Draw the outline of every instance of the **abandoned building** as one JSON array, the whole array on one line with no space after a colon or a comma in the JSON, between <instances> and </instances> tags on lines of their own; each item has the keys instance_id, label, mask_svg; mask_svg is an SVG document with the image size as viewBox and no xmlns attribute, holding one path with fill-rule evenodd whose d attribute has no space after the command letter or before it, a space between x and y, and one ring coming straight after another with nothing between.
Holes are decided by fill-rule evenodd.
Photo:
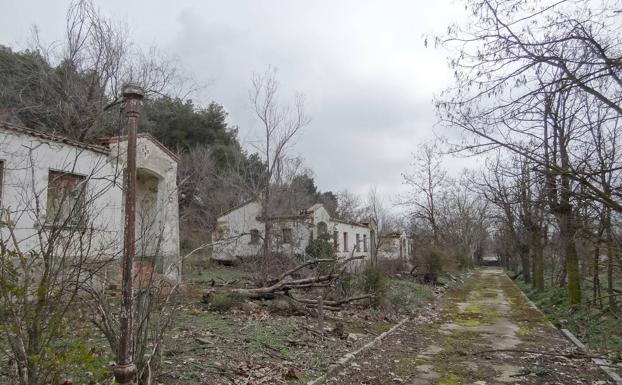
<instances>
[{"instance_id":1,"label":"abandoned building","mask_svg":"<svg viewBox=\"0 0 622 385\"><path fill-rule=\"evenodd\" d=\"M52 228L66 234L73 232L89 233L87 254L115 258L122 256L123 249L124 209L123 176L127 144L126 137L103 138L98 144L89 144L45 133L7 122L0 122L0 233L3 240L11 239L11 231L17 243L14 247L24 252L36 252L44 247ZM159 273L177 281L181 280L181 264L179 252L179 234L177 184L177 157L149 134L139 134L137 142L136 239L136 264L149 265Z\"/></svg>"},{"instance_id":2,"label":"abandoned building","mask_svg":"<svg viewBox=\"0 0 622 385\"><path fill-rule=\"evenodd\" d=\"M414 250L412 237L407 236L406 232L392 232L380 235L378 242L378 250L377 252L379 261L385 260L388 261L400 261L403 263L408 263L411 259Z\"/></svg>"},{"instance_id":3,"label":"abandoned building","mask_svg":"<svg viewBox=\"0 0 622 385\"><path fill-rule=\"evenodd\" d=\"M273 251L290 255L304 256L306 247L311 240L323 234L327 234L334 246L339 258L346 258L352 256L364 256L363 260L368 260L375 257L374 252L376 248L376 226L374 222L361 223L346 221L331 217L322 204L317 204L295 215L283 215L272 217L273 225ZM216 228L212 238L215 243L213 251L213 258L217 260L232 261L259 255L263 244L264 223L261 217L263 208L259 202L252 201L230 210L218 218Z\"/></svg>"}]
</instances>

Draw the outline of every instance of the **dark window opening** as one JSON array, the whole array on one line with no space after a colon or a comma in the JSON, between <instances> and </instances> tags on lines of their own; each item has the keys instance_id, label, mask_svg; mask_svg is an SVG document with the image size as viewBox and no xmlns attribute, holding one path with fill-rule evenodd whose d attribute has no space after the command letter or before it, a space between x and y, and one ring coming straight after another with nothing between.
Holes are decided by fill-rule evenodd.
<instances>
[{"instance_id":1,"label":"dark window opening","mask_svg":"<svg viewBox=\"0 0 622 385\"><path fill-rule=\"evenodd\" d=\"M49 171L48 178L47 204L46 219L48 223L64 226L74 226L84 224L85 204L84 190L86 177L65 172Z\"/></svg>"},{"instance_id":2,"label":"dark window opening","mask_svg":"<svg viewBox=\"0 0 622 385\"><path fill-rule=\"evenodd\" d=\"M287 244L291 244L292 242L292 229L288 228L284 228L283 230L282 228L282 242Z\"/></svg>"},{"instance_id":3,"label":"dark window opening","mask_svg":"<svg viewBox=\"0 0 622 385\"><path fill-rule=\"evenodd\" d=\"M250 236L251 238L249 244L259 244L260 240L260 237L259 230L255 229L251 229L253 230L250 230Z\"/></svg>"},{"instance_id":4,"label":"dark window opening","mask_svg":"<svg viewBox=\"0 0 622 385\"><path fill-rule=\"evenodd\" d=\"M317 233L319 238L322 234L327 234L328 232L328 227L326 223L324 222L319 222L317 225Z\"/></svg>"}]
</instances>

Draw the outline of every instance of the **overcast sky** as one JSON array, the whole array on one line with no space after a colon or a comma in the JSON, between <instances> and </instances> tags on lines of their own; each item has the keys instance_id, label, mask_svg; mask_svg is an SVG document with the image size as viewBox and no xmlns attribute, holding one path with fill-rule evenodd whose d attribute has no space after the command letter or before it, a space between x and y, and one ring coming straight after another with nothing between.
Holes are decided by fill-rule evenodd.
<instances>
[{"instance_id":1,"label":"overcast sky","mask_svg":"<svg viewBox=\"0 0 622 385\"><path fill-rule=\"evenodd\" d=\"M270 65L277 68L284 102L292 97L296 91L306 95L308 113L313 120L299 138L294 149L314 171L317 184L321 190L350 190L363 195L374 184L387 200L403 191L401 173L407 170L417 144L432 137L435 121L432 100L451 80L443 52L424 47L422 34L443 32L449 23L460 17L463 6L450 0L352 1L339 0L155 1L110 0L97 2L102 12L129 25L132 39L143 47L154 46L176 58L185 72L207 86L191 98L202 105L214 100L224 105L230 114L231 123L240 126L240 140L248 145L256 136L257 123L253 118L248 100L248 91L252 72L264 72ZM68 1L0 0L0 44L21 48L28 45L32 26L36 25L46 42L62 39Z\"/></svg>"}]
</instances>

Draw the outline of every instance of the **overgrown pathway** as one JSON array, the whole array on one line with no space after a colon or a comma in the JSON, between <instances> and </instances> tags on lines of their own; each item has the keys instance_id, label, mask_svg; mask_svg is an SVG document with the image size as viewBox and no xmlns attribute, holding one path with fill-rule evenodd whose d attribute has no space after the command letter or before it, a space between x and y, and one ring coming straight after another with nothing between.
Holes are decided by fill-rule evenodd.
<instances>
[{"instance_id":1,"label":"overgrown pathway","mask_svg":"<svg viewBox=\"0 0 622 385\"><path fill-rule=\"evenodd\" d=\"M589 359L569 357L579 352L553 326L548 323L540 312L531 306L520 290L500 269L482 269L469 277L461 287L449 291L436 313L411 320L398 331L385 339L377 346L356 359L328 380L326 384L367 384L371 385L398 384L440 384L444 385L463 384L611 384L608 380Z\"/></svg>"}]
</instances>

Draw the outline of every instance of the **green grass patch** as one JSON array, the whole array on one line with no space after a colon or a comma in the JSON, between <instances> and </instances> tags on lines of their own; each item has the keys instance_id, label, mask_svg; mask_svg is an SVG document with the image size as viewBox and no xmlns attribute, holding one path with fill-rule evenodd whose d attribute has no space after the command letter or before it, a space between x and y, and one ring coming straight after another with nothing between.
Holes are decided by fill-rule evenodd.
<instances>
[{"instance_id":1,"label":"green grass patch","mask_svg":"<svg viewBox=\"0 0 622 385\"><path fill-rule=\"evenodd\" d=\"M449 375L444 375L440 377L437 383L437 385L457 385L461 384L463 379L459 376L454 374L447 374Z\"/></svg>"},{"instance_id":2,"label":"green grass patch","mask_svg":"<svg viewBox=\"0 0 622 385\"><path fill-rule=\"evenodd\" d=\"M417 372L417 366L421 365L424 361L415 357L408 356L400 359L397 370L400 375L408 375L413 374Z\"/></svg>"},{"instance_id":3,"label":"green grass patch","mask_svg":"<svg viewBox=\"0 0 622 385\"><path fill-rule=\"evenodd\" d=\"M209 310L220 311L227 311L233 308L241 305L245 300L243 296L237 293L233 292L224 292L222 293L215 293L210 296L209 305Z\"/></svg>"},{"instance_id":4,"label":"green grass patch","mask_svg":"<svg viewBox=\"0 0 622 385\"><path fill-rule=\"evenodd\" d=\"M516 331L517 335L522 336L527 336L532 334L533 333L533 329L527 326L522 326Z\"/></svg>"},{"instance_id":5,"label":"green grass patch","mask_svg":"<svg viewBox=\"0 0 622 385\"><path fill-rule=\"evenodd\" d=\"M385 298L390 304L396 308L409 311L414 310L422 305L431 301L434 296L432 291L429 286L424 285L405 279L391 278L386 281L386 287Z\"/></svg>"},{"instance_id":6,"label":"green grass patch","mask_svg":"<svg viewBox=\"0 0 622 385\"><path fill-rule=\"evenodd\" d=\"M567 303L567 288L553 287L548 287L545 291L540 293L532 289L530 285L517 281L517 283L525 293L544 313L547 319L556 326L568 329L592 350L605 352L610 351L622 351L622 331L619 320L608 311L592 304L584 303L576 307L570 307ZM536 314L525 314L529 311L523 310L523 319Z\"/></svg>"},{"instance_id":7,"label":"green grass patch","mask_svg":"<svg viewBox=\"0 0 622 385\"><path fill-rule=\"evenodd\" d=\"M478 320L472 319L457 319L453 321L453 322L459 325L467 327L475 327L480 325L482 323Z\"/></svg>"},{"instance_id":8,"label":"green grass patch","mask_svg":"<svg viewBox=\"0 0 622 385\"><path fill-rule=\"evenodd\" d=\"M250 350L257 352L264 351L267 349L278 353L283 358L288 358L293 353L287 344L287 340L296 338L295 332L288 328L280 328L269 326L258 325L244 337L243 341L249 345Z\"/></svg>"},{"instance_id":9,"label":"green grass patch","mask_svg":"<svg viewBox=\"0 0 622 385\"><path fill-rule=\"evenodd\" d=\"M376 334L381 334L391 329L392 325L388 323L384 322L376 322L371 325L370 328L371 331Z\"/></svg>"}]
</instances>

